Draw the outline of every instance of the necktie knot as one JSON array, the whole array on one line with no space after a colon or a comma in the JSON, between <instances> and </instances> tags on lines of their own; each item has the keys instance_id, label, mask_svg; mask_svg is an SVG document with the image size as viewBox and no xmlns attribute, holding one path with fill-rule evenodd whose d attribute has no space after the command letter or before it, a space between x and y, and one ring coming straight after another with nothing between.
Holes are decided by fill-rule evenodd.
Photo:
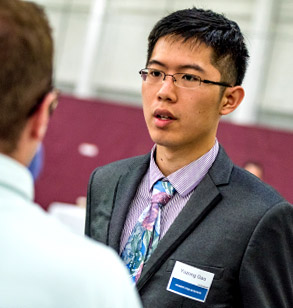
<instances>
[{"instance_id":1,"label":"necktie knot","mask_svg":"<svg viewBox=\"0 0 293 308\"><path fill-rule=\"evenodd\" d=\"M158 180L154 185L152 194L152 198L151 202L153 203L157 203L159 207L162 207L167 204L170 199L171 199L175 192L175 190L174 188L169 181L164 180Z\"/></svg>"}]
</instances>

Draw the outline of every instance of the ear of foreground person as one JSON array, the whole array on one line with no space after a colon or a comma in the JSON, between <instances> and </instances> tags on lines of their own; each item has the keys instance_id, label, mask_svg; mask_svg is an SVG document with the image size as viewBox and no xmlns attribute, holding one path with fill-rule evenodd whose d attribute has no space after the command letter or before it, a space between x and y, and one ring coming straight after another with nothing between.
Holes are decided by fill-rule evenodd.
<instances>
[{"instance_id":1,"label":"ear of foreground person","mask_svg":"<svg viewBox=\"0 0 293 308\"><path fill-rule=\"evenodd\" d=\"M0 308L67 308L128 307L137 308L142 306L123 263L113 250L101 244L95 243L90 239L73 234L33 202L34 194L33 178L27 167L38 149L45 135L50 117L58 102L57 91L53 90L52 81L53 46L51 32L46 16L39 6L30 2L15 0L0 0L0 157Z\"/></svg>"}]
</instances>

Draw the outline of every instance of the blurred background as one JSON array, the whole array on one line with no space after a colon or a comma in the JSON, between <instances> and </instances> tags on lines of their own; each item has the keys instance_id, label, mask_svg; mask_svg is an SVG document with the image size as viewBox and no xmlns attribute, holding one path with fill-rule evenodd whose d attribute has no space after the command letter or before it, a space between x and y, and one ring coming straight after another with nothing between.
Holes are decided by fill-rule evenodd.
<instances>
[{"instance_id":1,"label":"blurred background","mask_svg":"<svg viewBox=\"0 0 293 308\"><path fill-rule=\"evenodd\" d=\"M79 197L85 197L89 177L94 168L114 160L145 153L151 149L152 143L146 130L142 113L140 92L141 82L138 71L145 66L148 34L155 23L162 17L175 10L194 6L217 11L236 21L244 33L251 57L248 71L244 84L246 96L240 108L231 115L222 119L219 130L218 139L236 164L243 166L248 161L256 161L264 167L263 180L276 188L284 197L293 202L292 178L293 170L293 100L292 96L293 78L293 0L204 0L198 1L174 0L35 0L45 8L52 26L56 46L55 67L55 84L62 92L59 106L50 123L50 129L43 145L44 158L42 171L36 181L36 200L46 209L54 202L76 203Z\"/></svg>"}]
</instances>

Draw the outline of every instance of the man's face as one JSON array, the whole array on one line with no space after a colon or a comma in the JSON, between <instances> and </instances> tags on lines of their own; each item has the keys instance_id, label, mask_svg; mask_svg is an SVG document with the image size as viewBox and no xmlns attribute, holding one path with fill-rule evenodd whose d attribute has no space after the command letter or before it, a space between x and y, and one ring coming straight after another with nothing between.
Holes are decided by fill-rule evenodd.
<instances>
[{"instance_id":1,"label":"man's face","mask_svg":"<svg viewBox=\"0 0 293 308\"><path fill-rule=\"evenodd\" d=\"M197 88L181 88L176 86L173 82L172 77L167 76L164 82L157 84L142 83L142 93L144 114L146 122L151 138L157 145L171 149L190 150L196 150L204 153L210 149L214 143L222 105L220 86L201 83ZM186 73L197 75L204 79L215 81L220 81L221 77L220 73L211 63L212 49L204 44L192 44L173 40L167 37L162 37L157 42L149 61L148 68L154 68L162 71L167 74Z\"/></svg>"}]
</instances>

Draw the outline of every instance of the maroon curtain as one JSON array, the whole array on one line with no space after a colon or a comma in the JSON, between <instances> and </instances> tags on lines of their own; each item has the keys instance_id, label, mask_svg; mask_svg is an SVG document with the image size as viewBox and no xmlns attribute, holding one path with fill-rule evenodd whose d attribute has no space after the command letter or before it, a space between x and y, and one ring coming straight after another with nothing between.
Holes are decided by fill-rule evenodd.
<instances>
[{"instance_id":1,"label":"maroon curtain","mask_svg":"<svg viewBox=\"0 0 293 308\"><path fill-rule=\"evenodd\" d=\"M91 172L98 166L117 160L146 153L150 150L153 144L148 134L145 124L142 109L138 107L123 106L103 101L82 100L67 96L63 96L57 109L52 117L46 137L43 144L44 148L44 164L42 172L36 182L36 201L46 209L50 203L55 201L73 203L80 196L86 196L87 185ZM248 160L258 161L264 166L264 181L276 188L284 197L293 203L293 192L291 188L293 165L291 161L293 154L293 133L255 127L238 126L223 122L219 126L218 138L234 162L241 166ZM98 156L87 156L81 155L79 150L81 144L88 144L98 146Z\"/></svg>"}]
</instances>

